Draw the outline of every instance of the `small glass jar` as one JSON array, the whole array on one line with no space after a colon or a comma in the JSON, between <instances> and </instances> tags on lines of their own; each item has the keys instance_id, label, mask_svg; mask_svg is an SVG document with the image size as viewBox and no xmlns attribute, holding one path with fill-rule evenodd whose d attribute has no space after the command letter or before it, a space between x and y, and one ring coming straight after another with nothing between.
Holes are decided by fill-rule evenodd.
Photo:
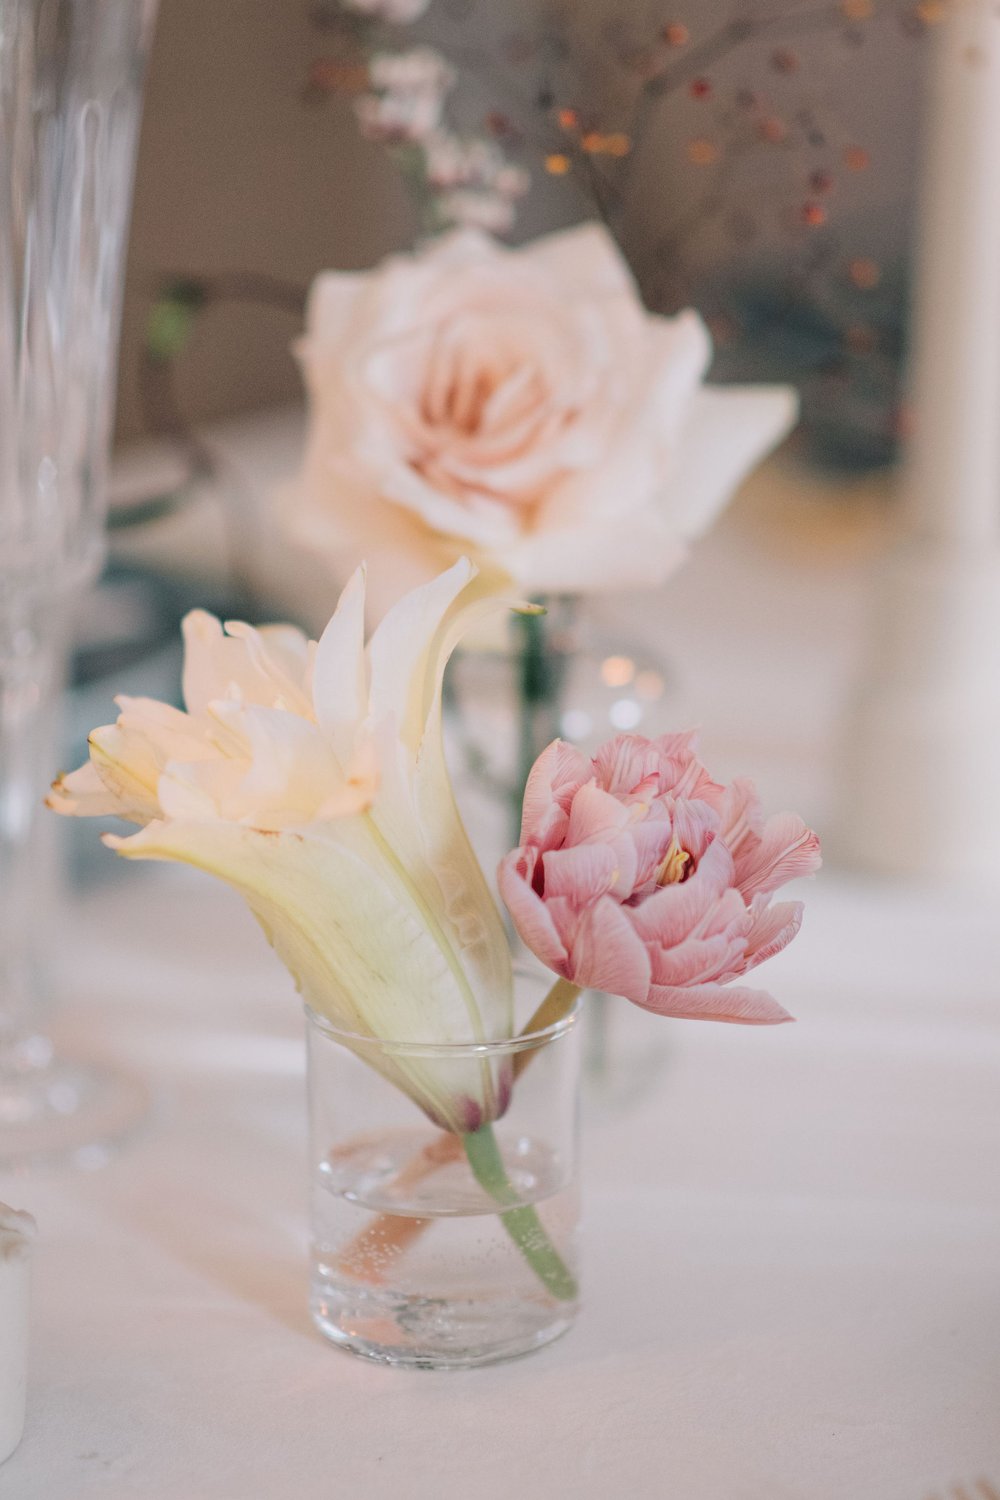
<instances>
[{"instance_id":1,"label":"small glass jar","mask_svg":"<svg viewBox=\"0 0 1000 1500\"><path fill-rule=\"evenodd\" d=\"M506 1360L545 1345L569 1329L577 1311L579 1030L576 1011L546 1028L494 1043L443 1046L393 1042L345 1033L307 1009L312 1211L311 1311L319 1332L339 1346L379 1362L428 1368L461 1368ZM382 1072L433 1077L440 1088L459 1090L471 1067L502 1083L499 1093L510 1098L502 1116L465 1137L441 1129Z\"/></svg>"}]
</instances>

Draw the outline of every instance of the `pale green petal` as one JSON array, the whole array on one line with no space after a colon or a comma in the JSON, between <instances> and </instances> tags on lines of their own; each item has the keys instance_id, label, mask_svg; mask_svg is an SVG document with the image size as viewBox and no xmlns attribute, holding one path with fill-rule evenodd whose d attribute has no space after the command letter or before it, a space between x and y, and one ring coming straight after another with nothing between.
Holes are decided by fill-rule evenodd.
<instances>
[{"instance_id":1,"label":"pale green petal","mask_svg":"<svg viewBox=\"0 0 1000 1500\"><path fill-rule=\"evenodd\" d=\"M514 1028L512 972L508 937L499 912L457 808L442 749L440 725L431 722L413 779L417 821L424 830L426 861L436 881L447 918L447 928L453 934L464 970L477 1000L484 1030L491 1039L509 1038Z\"/></svg>"},{"instance_id":2,"label":"pale green petal","mask_svg":"<svg viewBox=\"0 0 1000 1500\"><path fill-rule=\"evenodd\" d=\"M511 1035L513 1023L513 991L508 942L501 919L457 810L444 755L441 722L441 691L446 662L469 623L479 615L504 607L505 600L497 595L497 580L479 577L473 568L460 564L418 593L422 597L412 611L398 609L380 626L372 647L372 698L374 719L377 688L403 695L408 702L406 732L398 739L391 715L380 744L381 781L371 815L390 846L418 883L428 904L441 913L444 929L475 997L482 1033L492 1039ZM405 695L398 680L387 687L399 659L389 654L406 622L411 643L410 669L416 675Z\"/></svg>"},{"instance_id":3,"label":"pale green petal","mask_svg":"<svg viewBox=\"0 0 1000 1500\"><path fill-rule=\"evenodd\" d=\"M449 953L442 948L422 911L359 817L335 825L335 839L293 832L269 833L224 822L154 823L130 838L105 840L124 857L185 862L226 880L243 895L311 1008L328 1017L337 1027L367 1037L445 1044L472 1041L465 993ZM493 1117L496 1110L496 1086L485 1066L467 1059L436 1065L406 1056L385 1060L359 1046L359 1054L403 1088L437 1120L457 1130L468 1129L470 1119Z\"/></svg>"},{"instance_id":4,"label":"pale green petal","mask_svg":"<svg viewBox=\"0 0 1000 1500\"><path fill-rule=\"evenodd\" d=\"M428 688L443 665L438 644L440 630L452 606L475 576L475 567L464 557L435 579L406 595L388 612L372 636L368 649L371 676L370 707L374 722L390 715L402 740L414 757L418 751L433 694Z\"/></svg>"}]
</instances>

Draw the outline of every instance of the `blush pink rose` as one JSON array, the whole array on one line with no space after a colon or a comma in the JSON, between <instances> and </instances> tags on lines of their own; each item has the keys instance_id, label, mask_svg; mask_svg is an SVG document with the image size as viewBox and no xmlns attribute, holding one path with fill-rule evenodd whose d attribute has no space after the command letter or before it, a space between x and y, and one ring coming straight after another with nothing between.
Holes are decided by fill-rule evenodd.
<instances>
[{"instance_id":1,"label":"blush pink rose","mask_svg":"<svg viewBox=\"0 0 1000 1500\"><path fill-rule=\"evenodd\" d=\"M791 1018L767 993L732 983L786 946L800 927L801 902L770 903L773 892L788 880L814 872L820 866L819 838L795 815L787 812L763 821L752 782L739 779L727 788L713 781L695 755L693 733L650 739L622 734L604 746L592 760L559 740L550 745L534 765L525 793L520 847L505 857L499 868L499 889L523 941L546 966L575 985L617 993L659 1014L753 1024L777 1023Z\"/></svg>"},{"instance_id":2,"label":"blush pink rose","mask_svg":"<svg viewBox=\"0 0 1000 1500\"><path fill-rule=\"evenodd\" d=\"M309 395L310 419L303 469L283 495L295 533L341 568L365 556L380 608L464 554L528 595L657 585L679 565L688 543L708 526L744 476L788 431L797 412L793 392L778 386L716 388L703 383L713 350L705 325L694 311L667 318L647 313L625 260L603 225L586 224L511 250L472 227L441 236L414 254L392 256L370 272L326 272L311 289L306 333L297 347Z\"/></svg>"}]
</instances>

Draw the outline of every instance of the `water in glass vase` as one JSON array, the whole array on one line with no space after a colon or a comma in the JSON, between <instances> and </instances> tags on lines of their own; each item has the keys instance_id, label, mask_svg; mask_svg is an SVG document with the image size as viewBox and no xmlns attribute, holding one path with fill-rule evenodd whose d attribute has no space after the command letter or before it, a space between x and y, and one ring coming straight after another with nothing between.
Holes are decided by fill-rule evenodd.
<instances>
[{"instance_id":1,"label":"water in glass vase","mask_svg":"<svg viewBox=\"0 0 1000 1500\"><path fill-rule=\"evenodd\" d=\"M474 1180L459 1139L418 1123L371 1133L340 1143L320 1161L313 1179L312 1312L319 1329L332 1341L378 1361L429 1368L467 1367L506 1359L542 1346L569 1329L576 1311L576 1298L556 1297L540 1280L506 1227L495 1200ZM516 1213L530 1205L550 1243L572 1274L576 1271L579 1206L575 1175L554 1150L526 1135L511 1133L500 1141Z\"/></svg>"}]
</instances>

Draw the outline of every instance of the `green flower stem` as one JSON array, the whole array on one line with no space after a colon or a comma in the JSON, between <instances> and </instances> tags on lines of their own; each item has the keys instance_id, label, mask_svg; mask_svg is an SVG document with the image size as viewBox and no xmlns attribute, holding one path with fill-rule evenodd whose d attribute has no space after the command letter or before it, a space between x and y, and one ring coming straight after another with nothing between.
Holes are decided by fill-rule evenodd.
<instances>
[{"instance_id":1,"label":"green flower stem","mask_svg":"<svg viewBox=\"0 0 1000 1500\"><path fill-rule=\"evenodd\" d=\"M562 696L566 664L563 654L553 648L551 637L551 618L545 605L539 601L529 609L515 612L512 618L515 640L518 698L518 761L511 793L512 833L515 846L519 843L524 792L529 774L539 754L559 734L559 709Z\"/></svg>"},{"instance_id":2,"label":"green flower stem","mask_svg":"<svg viewBox=\"0 0 1000 1500\"><path fill-rule=\"evenodd\" d=\"M555 983L537 1008L520 1034L526 1036L542 1031L562 1020L569 1014L581 992L580 987L560 977ZM538 1048L526 1048L513 1056L513 1076L518 1078L531 1059L537 1054Z\"/></svg>"},{"instance_id":3,"label":"green flower stem","mask_svg":"<svg viewBox=\"0 0 1000 1500\"><path fill-rule=\"evenodd\" d=\"M491 1127L486 1126L474 1135L442 1135L437 1147L426 1148L418 1162L420 1177L453 1159L447 1145L461 1141L475 1176L491 1197L510 1202L514 1198ZM342 1263L353 1267L373 1265L367 1279L379 1281L388 1256L400 1255L429 1226L430 1220L405 1219L383 1212L369 1228L353 1239L342 1256ZM575 1296L575 1282L548 1239L533 1208L512 1208L501 1220L545 1285L550 1286L561 1301ZM529 1035L554 1024L568 1014L581 991L567 980L558 979L520 1034ZM515 1079L540 1049L529 1047L513 1056L513 1070ZM569 1290L562 1295L556 1286Z\"/></svg>"},{"instance_id":4,"label":"green flower stem","mask_svg":"<svg viewBox=\"0 0 1000 1500\"><path fill-rule=\"evenodd\" d=\"M577 1282L549 1238L534 1207L530 1205L510 1206L500 1217L505 1229L545 1287L559 1300L572 1301L578 1294ZM467 1158L478 1182L499 1204L517 1205L517 1196L509 1180L492 1126L488 1124L473 1133L465 1134L462 1139Z\"/></svg>"}]
</instances>

